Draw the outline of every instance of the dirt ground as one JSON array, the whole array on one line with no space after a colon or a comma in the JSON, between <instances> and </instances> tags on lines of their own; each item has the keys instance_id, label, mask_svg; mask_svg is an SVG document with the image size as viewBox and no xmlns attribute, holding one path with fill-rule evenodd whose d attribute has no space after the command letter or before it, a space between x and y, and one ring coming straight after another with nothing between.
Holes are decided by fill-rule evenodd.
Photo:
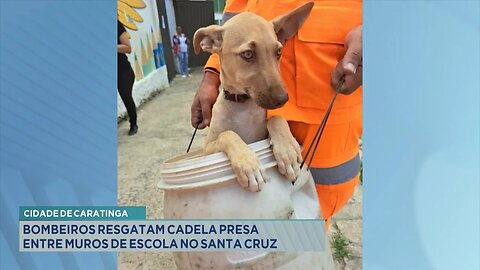
<instances>
[{"instance_id":1,"label":"dirt ground","mask_svg":"<svg viewBox=\"0 0 480 270\"><path fill-rule=\"evenodd\" d=\"M202 70L192 70L192 77L186 78L176 77L170 87L141 106L138 111L138 120L139 132L134 136L128 136L128 121L119 122L118 135L118 205L147 206L147 219L158 219L163 217L163 192L157 188L162 161L185 152L193 132L190 122L190 108L191 102L203 75ZM346 207L335 217L329 230L329 235L338 231L346 237L351 254L351 258L346 258L337 263L337 269L361 269L362 245L361 228L362 220L361 206L362 200L361 187L359 187ZM118 269L171 270L176 269L171 253L133 252L118 253ZM205 131L198 131L191 149L200 149Z\"/></svg>"}]
</instances>

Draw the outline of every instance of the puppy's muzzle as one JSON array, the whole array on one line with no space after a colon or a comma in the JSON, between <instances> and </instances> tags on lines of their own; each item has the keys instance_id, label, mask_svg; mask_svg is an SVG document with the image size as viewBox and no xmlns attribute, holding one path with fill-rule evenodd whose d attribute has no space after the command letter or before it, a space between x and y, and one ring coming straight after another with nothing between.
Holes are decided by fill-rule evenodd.
<instances>
[{"instance_id":1,"label":"puppy's muzzle","mask_svg":"<svg viewBox=\"0 0 480 270\"><path fill-rule=\"evenodd\" d=\"M288 94L287 92L283 93L280 93L268 95L270 96L262 102L263 104L259 105L265 109L276 109L282 107L288 100L289 99Z\"/></svg>"},{"instance_id":2,"label":"puppy's muzzle","mask_svg":"<svg viewBox=\"0 0 480 270\"><path fill-rule=\"evenodd\" d=\"M271 102L272 108L279 108L281 107L289 100L288 93L284 92L286 93L277 94L274 94L272 97Z\"/></svg>"}]
</instances>

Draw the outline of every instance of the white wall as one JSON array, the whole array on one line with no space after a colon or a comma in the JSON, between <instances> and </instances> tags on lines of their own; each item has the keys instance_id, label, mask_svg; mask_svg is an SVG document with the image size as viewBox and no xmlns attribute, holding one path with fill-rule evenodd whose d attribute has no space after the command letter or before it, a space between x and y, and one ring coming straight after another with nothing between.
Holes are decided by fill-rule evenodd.
<instances>
[{"instance_id":1,"label":"white wall","mask_svg":"<svg viewBox=\"0 0 480 270\"><path fill-rule=\"evenodd\" d=\"M137 81L134 85L132 94L134 100L137 107L149 100L151 96L169 87L169 85L166 66L164 66L158 69L157 69L151 73L141 80ZM119 95L117 93L117 109L118 117L122 118L127 116L126 109Z\"/></svg>"}]
</instances>

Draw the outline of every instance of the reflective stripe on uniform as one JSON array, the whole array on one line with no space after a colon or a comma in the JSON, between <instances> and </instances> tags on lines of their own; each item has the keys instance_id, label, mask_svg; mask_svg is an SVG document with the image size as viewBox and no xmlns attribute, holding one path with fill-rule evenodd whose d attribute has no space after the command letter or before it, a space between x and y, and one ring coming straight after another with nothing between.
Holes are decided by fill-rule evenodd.
<instances>
[{"instance_id":1,"label":"reflective stripe on uniform","mask_svg":"<svg viewBox=\"0 0 480 270\"><path fill-rule=\"evenodd\" d=\"M313 177L316 184L329 185L333 185L343 183L348 181L352 179L357 175L360 170L360 158L358 153L354 158L340 165L334 167L328 168L311 168L311 172Z\"/></svg>"},{"instance_id":2,"label":"reflective stripe on uniform","mask_svg":"<svg viewBox=\"0 0 480 270\"><path fill-rule=\"evenodd\" d=\"M224 12L222 18L222 25L227 21L236 15L240 13L238 12Z\"/></svg>"}]
</instances>

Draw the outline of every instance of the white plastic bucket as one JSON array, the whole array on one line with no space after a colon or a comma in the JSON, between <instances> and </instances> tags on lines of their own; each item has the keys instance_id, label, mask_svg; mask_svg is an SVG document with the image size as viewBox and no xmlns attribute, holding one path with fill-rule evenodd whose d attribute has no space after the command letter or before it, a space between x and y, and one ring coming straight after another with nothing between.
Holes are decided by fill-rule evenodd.
<instances>
[{"instance_id":1,"label":"white plastic bucket","mask_svg":"<svg viewBox=\"0 0 480 270\"><path fill-rule=\"evenodd\" d=\"M165 191L164 218L173 219L313 219L322 217L312 176L309 172L302 171L302 175L294 185L282 175L278 171L269 140L264 140L249 145L259 158L265 168L270 179L261 192L254 193L246 190L239 185L228 158L224 153L219 153L203 156L201 151L192 152L164 162L162 171L162 180L158 186ZM309 252L297 253L275 252L178 252L173 254L179 270L202 270L211 269L215 270L272 269L281 270L298 269L307 270L334 269L330 252L328 248L325 252Z\"/></svg>"}]
</instances>

